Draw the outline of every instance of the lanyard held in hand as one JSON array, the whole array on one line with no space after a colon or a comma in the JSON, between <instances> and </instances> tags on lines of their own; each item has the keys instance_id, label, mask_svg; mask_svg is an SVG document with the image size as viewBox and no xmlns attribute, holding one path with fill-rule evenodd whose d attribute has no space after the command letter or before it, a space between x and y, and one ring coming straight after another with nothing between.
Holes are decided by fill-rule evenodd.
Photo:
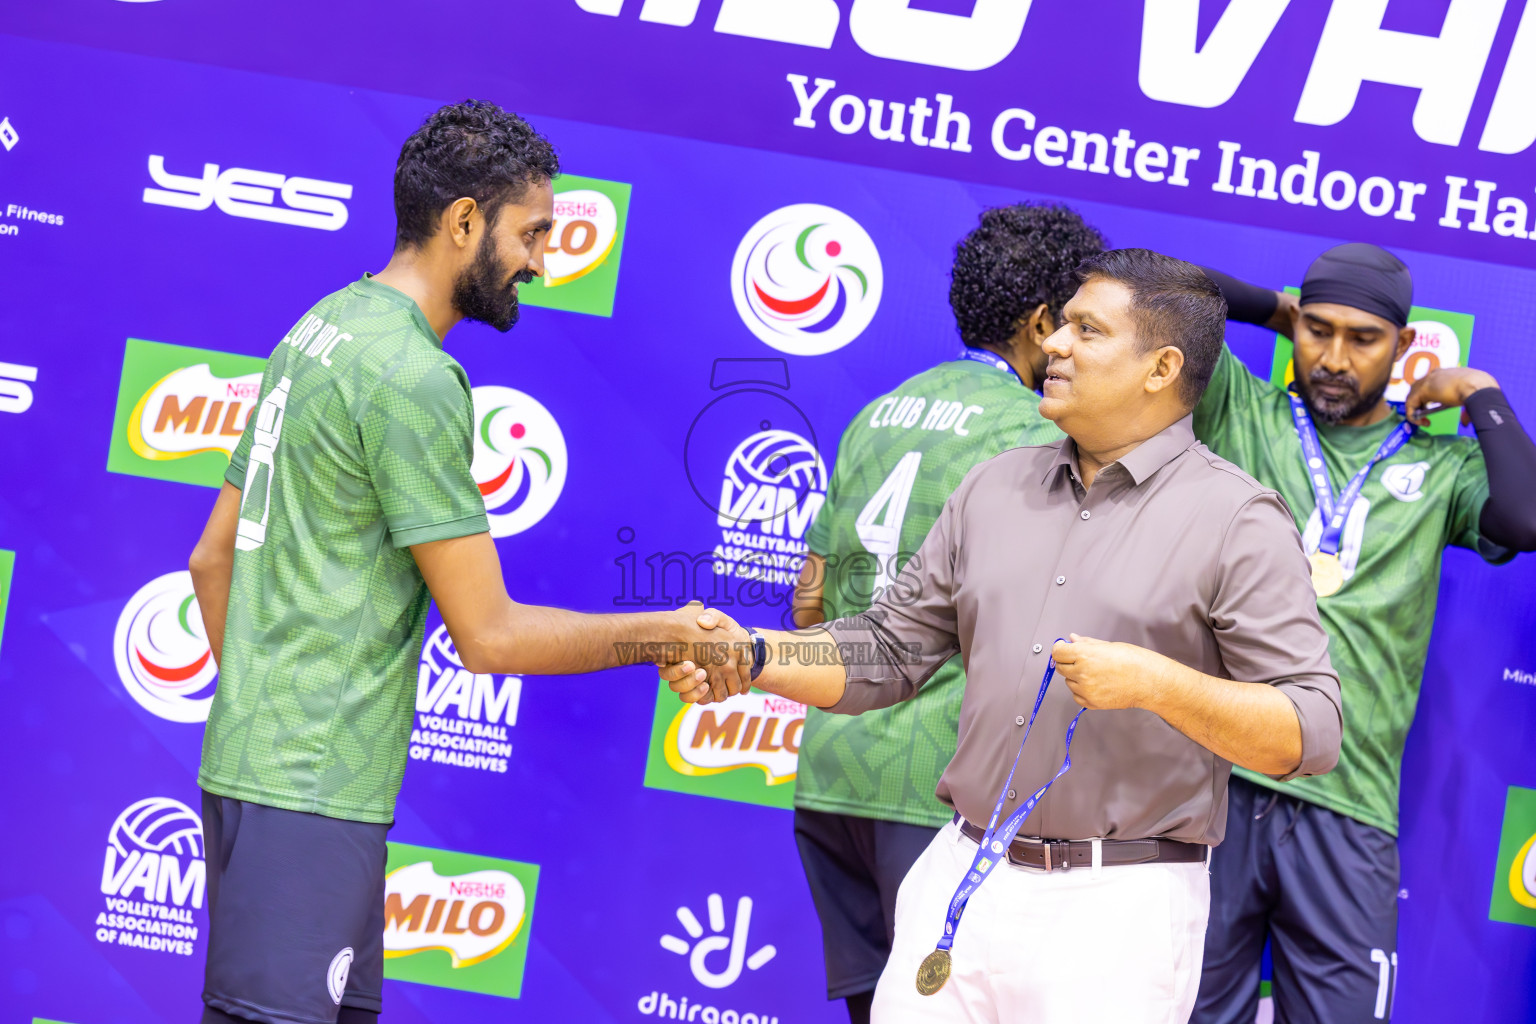
<instances>
[{"instance_id":1,"label":"lanyard held in hand","mask_svg":"<svg viewBox=\"0 0 1536 1024\"><path fill-rule=\"evenodd\" d=\"M1021 755L1055 672L1055 663L1051 660L1045 672L1023 737L1008 776L1002 787L973 861L948 905L944 931L934 951L924 959L917 972L917 989L921 995L932 995L941 989L950 975L952 963L951 950L956 932L968 901L993 869L1006 857L1006 851L1026 819L1052 784L1069 770L1072 764L1070 754L1075 729L1085 709L1080 708L1066 730L1066 752L1062 765L1053 777L1031 795L999 826L999 822Z\"/></svg>"}]
</instances>

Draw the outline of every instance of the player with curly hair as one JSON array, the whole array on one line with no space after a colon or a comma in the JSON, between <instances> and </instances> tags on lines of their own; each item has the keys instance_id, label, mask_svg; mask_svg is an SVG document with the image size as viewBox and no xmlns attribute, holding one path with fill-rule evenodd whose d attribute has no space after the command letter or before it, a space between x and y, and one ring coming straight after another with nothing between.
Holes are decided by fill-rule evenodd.
<instances>
[{"instance_id":1,"label":"player with curly hair","mask_svg":"<svg viewBox=\"0 0 1536 1024\"><path fill-rule=\"evenodd\" d=\"M973 466L1013 447L1057 441L1062 434L1037 412L1047 359L1040 344L1055 331L1061 310L1078 288L1077 265L1106 247L1098 231L1065 206L1023 203L984 211L979 224L957 245L949 298L963 346L960 353L869 403L843 434L825 503L806 536L810 551L796 591L795 622L800 628L865 611L926 537L949 496ZM823 932L829 999L845 999L852 1022L868 1021L874 989L890 953L897 888L910 867L954 812L934 795L941 774L955 752L964 675L958 656L937 671L912 701L856 716L831 715L809 707L800 751L795 804L795 836Z\"/></svg>"},{"instance_id":2,"label":"player with curly hair","mask_svg":"<svg viewBox=\"0 0 1536 1024\"><path fill-rule=\"evenodd\" d=\"M518 319L517 286L540 275L559 165L551 144L522 119L492 104L470 101L437 110L403 145L395 177L396 247L387 267L319 300L275 347L263 374L259 402L233 455L220 494L189 565L220 678L205 733L201 770L209 920L203 1023L239 1021L370 1024L382 1008L386 838L405 767L427 606L435 599L463 667L473 673L577 673L642 660L645 644L699 641L698 606L648 615L587 615L515 603L507 594L479 489L471 473L473 408L469 380L459 363L443 351L443 337L461 319L477 320L507 332ZM750 665L720 666L732 693L746 688Z\"/></svg>"}]
</instances>

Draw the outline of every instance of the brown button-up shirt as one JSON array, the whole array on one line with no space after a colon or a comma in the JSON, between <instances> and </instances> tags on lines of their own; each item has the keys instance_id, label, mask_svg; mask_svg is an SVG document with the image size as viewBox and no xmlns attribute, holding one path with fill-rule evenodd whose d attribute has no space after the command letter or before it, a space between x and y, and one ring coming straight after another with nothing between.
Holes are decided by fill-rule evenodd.
<instances>
[{"instance_id":1,"label":"brown button-up shirt","mask_svg":"<svg viewBox=\"0 0 1536 1024\"><path fill-rule=\"evenodd\" d=\"M929 535L892 588L868 612L828 624L848 663L847 691L831 712L858 713L909 698L958 649L967 669L957 748L936 793L973 823L986 824L1019 744L1054 642L1072 633L1142 646L1206 674L1280 688L1296 706L1304 752L1297 774L1326 773L1337 761L1341 737L1340 688L1331 665L1300 538L1283 499L1195 440L1188 417L1152 437L1082 487L1074 442L1010 450L974 468L950 498ZM1078 725L1069 772L1056 782L1022 827L1021 834L1056 839L1162 837L1216 845L1224 835L1229 764L1145 709L1089 710ZM1059 675L1050 686L1005 803L1007 814L1055 774L1063 759L1066 726L1079 707Z\"/></svg>"}]
</instances>

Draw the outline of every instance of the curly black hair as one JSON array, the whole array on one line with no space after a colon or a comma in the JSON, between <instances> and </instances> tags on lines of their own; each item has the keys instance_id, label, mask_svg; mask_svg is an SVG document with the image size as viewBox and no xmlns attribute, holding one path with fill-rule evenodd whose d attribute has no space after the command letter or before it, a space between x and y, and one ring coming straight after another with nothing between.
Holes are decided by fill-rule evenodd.
<instances>
[{"instance_id":1,"label":"curly black hair","mask_svg":"<svg viewBox=\"0 0 1536 1024\"><path fill-rule=\"evenodd\" d=\"M1006 348L1023 319L1043 302L1056 320L1078 286L1077 268L1086 259L1104 251L1106 244L1100 232L1065 205L1022 203L983 211L978 226L957 244L951 277L950 302L963 343L970 347Z\"/></svg>"},{"instance_id":2,"label":"curly black hair","mask_svg":"<svg viewBox=\"0 0 1536 1024\"><path fill-rule=\"evenodd\" d=\"M559 174L559 162L551 143L518 115L486 101L469 100L437 109L404 143L396 166L394 196L397 219L396 251L419 247L435 234L439 216L448 205L462 197L474 198L492 224L504 203L521 198L529 184L551 180Z\"/></svg>"}]
</instances>

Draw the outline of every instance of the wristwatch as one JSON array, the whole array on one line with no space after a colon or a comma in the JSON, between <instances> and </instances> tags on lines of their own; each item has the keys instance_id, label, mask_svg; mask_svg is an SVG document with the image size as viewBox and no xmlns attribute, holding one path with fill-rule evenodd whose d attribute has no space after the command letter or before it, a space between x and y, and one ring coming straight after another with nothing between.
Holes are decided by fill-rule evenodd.
<instances>
[{"instance_id":1,"label":"wristwatch","mask_svg":"<svg viewBox=\"0 0 1536 1024\"><path fill-rule=\"evenodd\" d=\"M757 680L766 663L767 651L765 638L755 629L751 627L746 627L746 631L752 637L753 649L752 665L749 678L753 683Z\"/></svg>"}]
</instances>

